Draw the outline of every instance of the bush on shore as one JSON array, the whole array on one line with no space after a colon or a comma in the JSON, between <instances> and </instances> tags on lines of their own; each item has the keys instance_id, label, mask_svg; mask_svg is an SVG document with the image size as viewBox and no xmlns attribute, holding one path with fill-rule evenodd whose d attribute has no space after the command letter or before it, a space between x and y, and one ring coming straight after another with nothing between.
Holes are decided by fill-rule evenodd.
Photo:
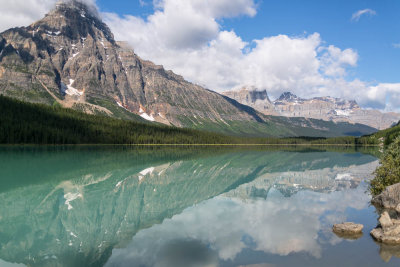
<instances>
[{"instance_id":1,"label":"bush on shore","mask_svg":"<svg viewBox=\"0 0 400 267\"><path fill-rule=\"evenodd\" d=\"M381 159L381 165L376 169L375 174L375 178L371 180L369 188L372 195L377 195L381 193L386 187L400 182L400 136L397 136L394 140L385 151Z\"/></svg>"}]
</instances>

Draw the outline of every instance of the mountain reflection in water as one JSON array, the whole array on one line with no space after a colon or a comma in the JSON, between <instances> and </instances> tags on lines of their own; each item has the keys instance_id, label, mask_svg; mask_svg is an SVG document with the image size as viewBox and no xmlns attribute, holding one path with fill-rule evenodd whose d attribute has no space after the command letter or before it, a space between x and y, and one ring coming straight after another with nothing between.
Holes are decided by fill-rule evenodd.
<instances>
[{"instance_id":1,"label":"mountain reflection in water","mask_svg":"<svg viewBox=\"0 0 400 267\"><path fill-rule=\"evenodd\" d=\"M239 150L219 149L143 149L88 147L84 148L49 149L9 148L0 150L1 178L0 205L0 262L21 263L30 266L232 266L266 263L265 258L278 265L289 265L293 255L300 255L316 263L324 262L327 249L334 251L338 244L351 244L331 234L330 228L333 223L344 221L355 214L369 212L371 227L376 221L368 205L369 197L366 193L365 179L369 178L378 163L374 156L353 152ZM367 244L376 246L371 239ZM361 240L367 240L367 233Z\"/></svg>"}]
</instances>

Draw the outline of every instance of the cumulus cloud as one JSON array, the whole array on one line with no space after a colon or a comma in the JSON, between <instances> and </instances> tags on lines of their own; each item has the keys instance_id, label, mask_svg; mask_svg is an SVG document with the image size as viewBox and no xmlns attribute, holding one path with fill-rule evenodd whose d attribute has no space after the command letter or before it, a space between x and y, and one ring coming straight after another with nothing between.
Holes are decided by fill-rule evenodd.
<instances>
[{"instance_id":1,"label":"cumulus cloud","mask_svg":"<svg viewBox=\"0 0 400 267\"><path fill-rule=\"evenodd\" d=\"M12 1L4 0L0 0L0 7L1 5L0 14L0 32L12 27L21 26L26 26L38 19L40 19L43 15L47 13L50 8L55 4L56 0L16 0Z\"/></svg>"},{"instance_id":2,"label":"cumulus cloud","mask_svg":"<svg viewBox=\"0 0 400 267\"><path fill-rule=\"evenodd\" d=\"M359 21L360 17L364 15L368 15L372 16L376 15L376 11L375 11L371 9L363 9L361 10L356 11L358 12L353 13L351 20L354 21Z\"/></svg>"},{"instance_id":3,"label":"cumulus cloud","mask_svg":"<svg viewBox=\"0 0 400 267\"><path fill-rule=\"evenodd\" d=\"M233 30L224 30L221 24L222 19L240 16L254 17L257 12L257 3L253 0L155 0L142 3L154 5L154 13L145 18L128 15L120 16L114 13L100 13L103 18L113 31L117 40L128 41L140 57L153 61L183 76L190 81L216 91L223 91L244 86L255 86L260 89L267 89L272 98L276 98L284 91L290 91L302 97L323 96L343 97L357 100L363 107L387 110L398 110L400 91L398 85L371 83L349 78L347 73L357 66L359 55L354 49L348 48L343 49L330 44L326 44L318 33L305 34L297 36L280 35L245 41ZM29 24L42 16L53 7L56 0L17 0L4 4L0 12L0 29ZM365 14L373 15L375 11L368 9L357 11L353 16L355 21ZM83 0L87 3L95 5L95 0Z\"/></svg>"},{"instance_id":4,"label":"cumulus cloud","mask_svg":"<svg viewBox=\"0 0 400 267\"><path fill-rule=\"evenodd\" d=\"M386 109L397 108L386 101L391 96L400 95L400 89L387 88L387 84L371 84L357 80L349 80L348 75L349 70L357 66L359 56L356 50L350 48L342 49L333 45L326 45L318 33L289 36L285 35L271 36L246 42L232 30L223 30L218 19L243 15L248 16L256 15L256 3L251 0L241 0L229 1L225 0L209 1L160 0L155 2L155 12L145 19L128 15L122 17L112 13L102 14L105 20L113 30L117 39L128 41L140 56L153 61L184 76L188 80L216 91L223 91L248 85L255 86L260 89L267 89L272 98L276 98L284 91L291 91L300 96L319 96L348 97L356 100L365 107ZM385 88L376 99L370 98L377 86L381 89ZM372 10L361 10L357 19L364 14L372 14Z\"/></svg>"}]
</instances>

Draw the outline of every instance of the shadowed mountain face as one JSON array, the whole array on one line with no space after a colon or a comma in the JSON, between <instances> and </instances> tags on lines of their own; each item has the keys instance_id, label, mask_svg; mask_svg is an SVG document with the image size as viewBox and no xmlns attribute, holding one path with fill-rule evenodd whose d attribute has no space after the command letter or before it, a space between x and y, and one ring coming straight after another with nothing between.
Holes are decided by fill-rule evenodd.
<instances>
[{"instance_id":1,"label":"shadowed mountain face","mask_svg":"<svg viewBox=\"0 0 400 267\"><path fill-rule=\"evenodd\" d=\"M370 163L375 161L374 156L328 152L241 151L217 150L172 150L154 149L136 150L125 148L82 147L84 148L7 148L0 151L0 171L1 183L9 187L1 187L0 198L0 260L21 263L31 266L101 266L109 259L113 248L122 247L139 231L180 213L186 208L237 188L237 190L229 193L243 198L257 196L257 192L267 196L270 187L275 184L279 184L281 190L294 188L298 190L332 191L357 186L360 180L336 179L338 174L346 172L346 167ZM315 176L329 172L332 176L313 181L305 173L303 181L299 175L293 177L293 181L279 174L288 172L299 173L308 171ZM330 172L325 169L334 167Z\"/></svg>"},{"instance_id":2,"label":"shadowed mountain face","mask_svg":"<svg viewBox=\"0 0 400 267\"><path fill-rule=\"evenodd\" d=\"M374 128L343 123L339 128L335 123L297 118L270 117L227 97L188 82L178 75L148 61L143 60L125 43L115 41L112 32L98 17L96 13L78 1L69 1L59 4L42 19L26 27L10 29L0 34L0 94L6 95L27 101L43 103L51 105L57 102L65 107L77 109L92 114L102 114L119 118L147 122L158 122L170 125L200 129L234 135L263 137L268 136L320 136L325 137L347 135L351 133L368 134L374 132ZM253 98L269 99L266 95L254 95Z\"/></svg>"}]
</instances>

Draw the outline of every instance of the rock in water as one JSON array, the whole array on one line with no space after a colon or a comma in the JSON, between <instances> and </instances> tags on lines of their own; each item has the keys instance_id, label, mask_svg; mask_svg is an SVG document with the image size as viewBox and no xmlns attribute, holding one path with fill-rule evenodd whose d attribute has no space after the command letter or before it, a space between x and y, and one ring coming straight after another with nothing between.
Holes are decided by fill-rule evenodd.
<instances>
[{"instance_id":1,"label":"rock in water","mask_svg":"<svg viewBox=\"0 0 400 267\"><path fill-rule=\"evenodd\" d=\"M379 219L379 221L380 225L376 228L371 231L371 236L378 241L387 244L400 244L400 222L399 220L391 219L388 212L384 211Z\"/></svg>"},{"instance_id":2,"label":"rock in water","mask_svg":"<svg viewBox=\"0 0 400 267\"><path fill-rule=\"evenodd\" d=\"M357 239L362 236L362 232L363 226L362 224L356 224L352 222L344 222L346 223L342 223L333 225L333 232L340 237L343 238Z\"/></svg>"},{"instance_id":3,"label":"rock in water","mask_svg":"<svg viewBox=\"0 0 400 267\"><path fill-rule=\"evenodd\" d=\"M370 234L374 237L373 238L380 242L387 244L400 244L400 236L398 235L390 235L386 234L382 228L376 228L372 230Z\"/></svg>"}]
</instances>

